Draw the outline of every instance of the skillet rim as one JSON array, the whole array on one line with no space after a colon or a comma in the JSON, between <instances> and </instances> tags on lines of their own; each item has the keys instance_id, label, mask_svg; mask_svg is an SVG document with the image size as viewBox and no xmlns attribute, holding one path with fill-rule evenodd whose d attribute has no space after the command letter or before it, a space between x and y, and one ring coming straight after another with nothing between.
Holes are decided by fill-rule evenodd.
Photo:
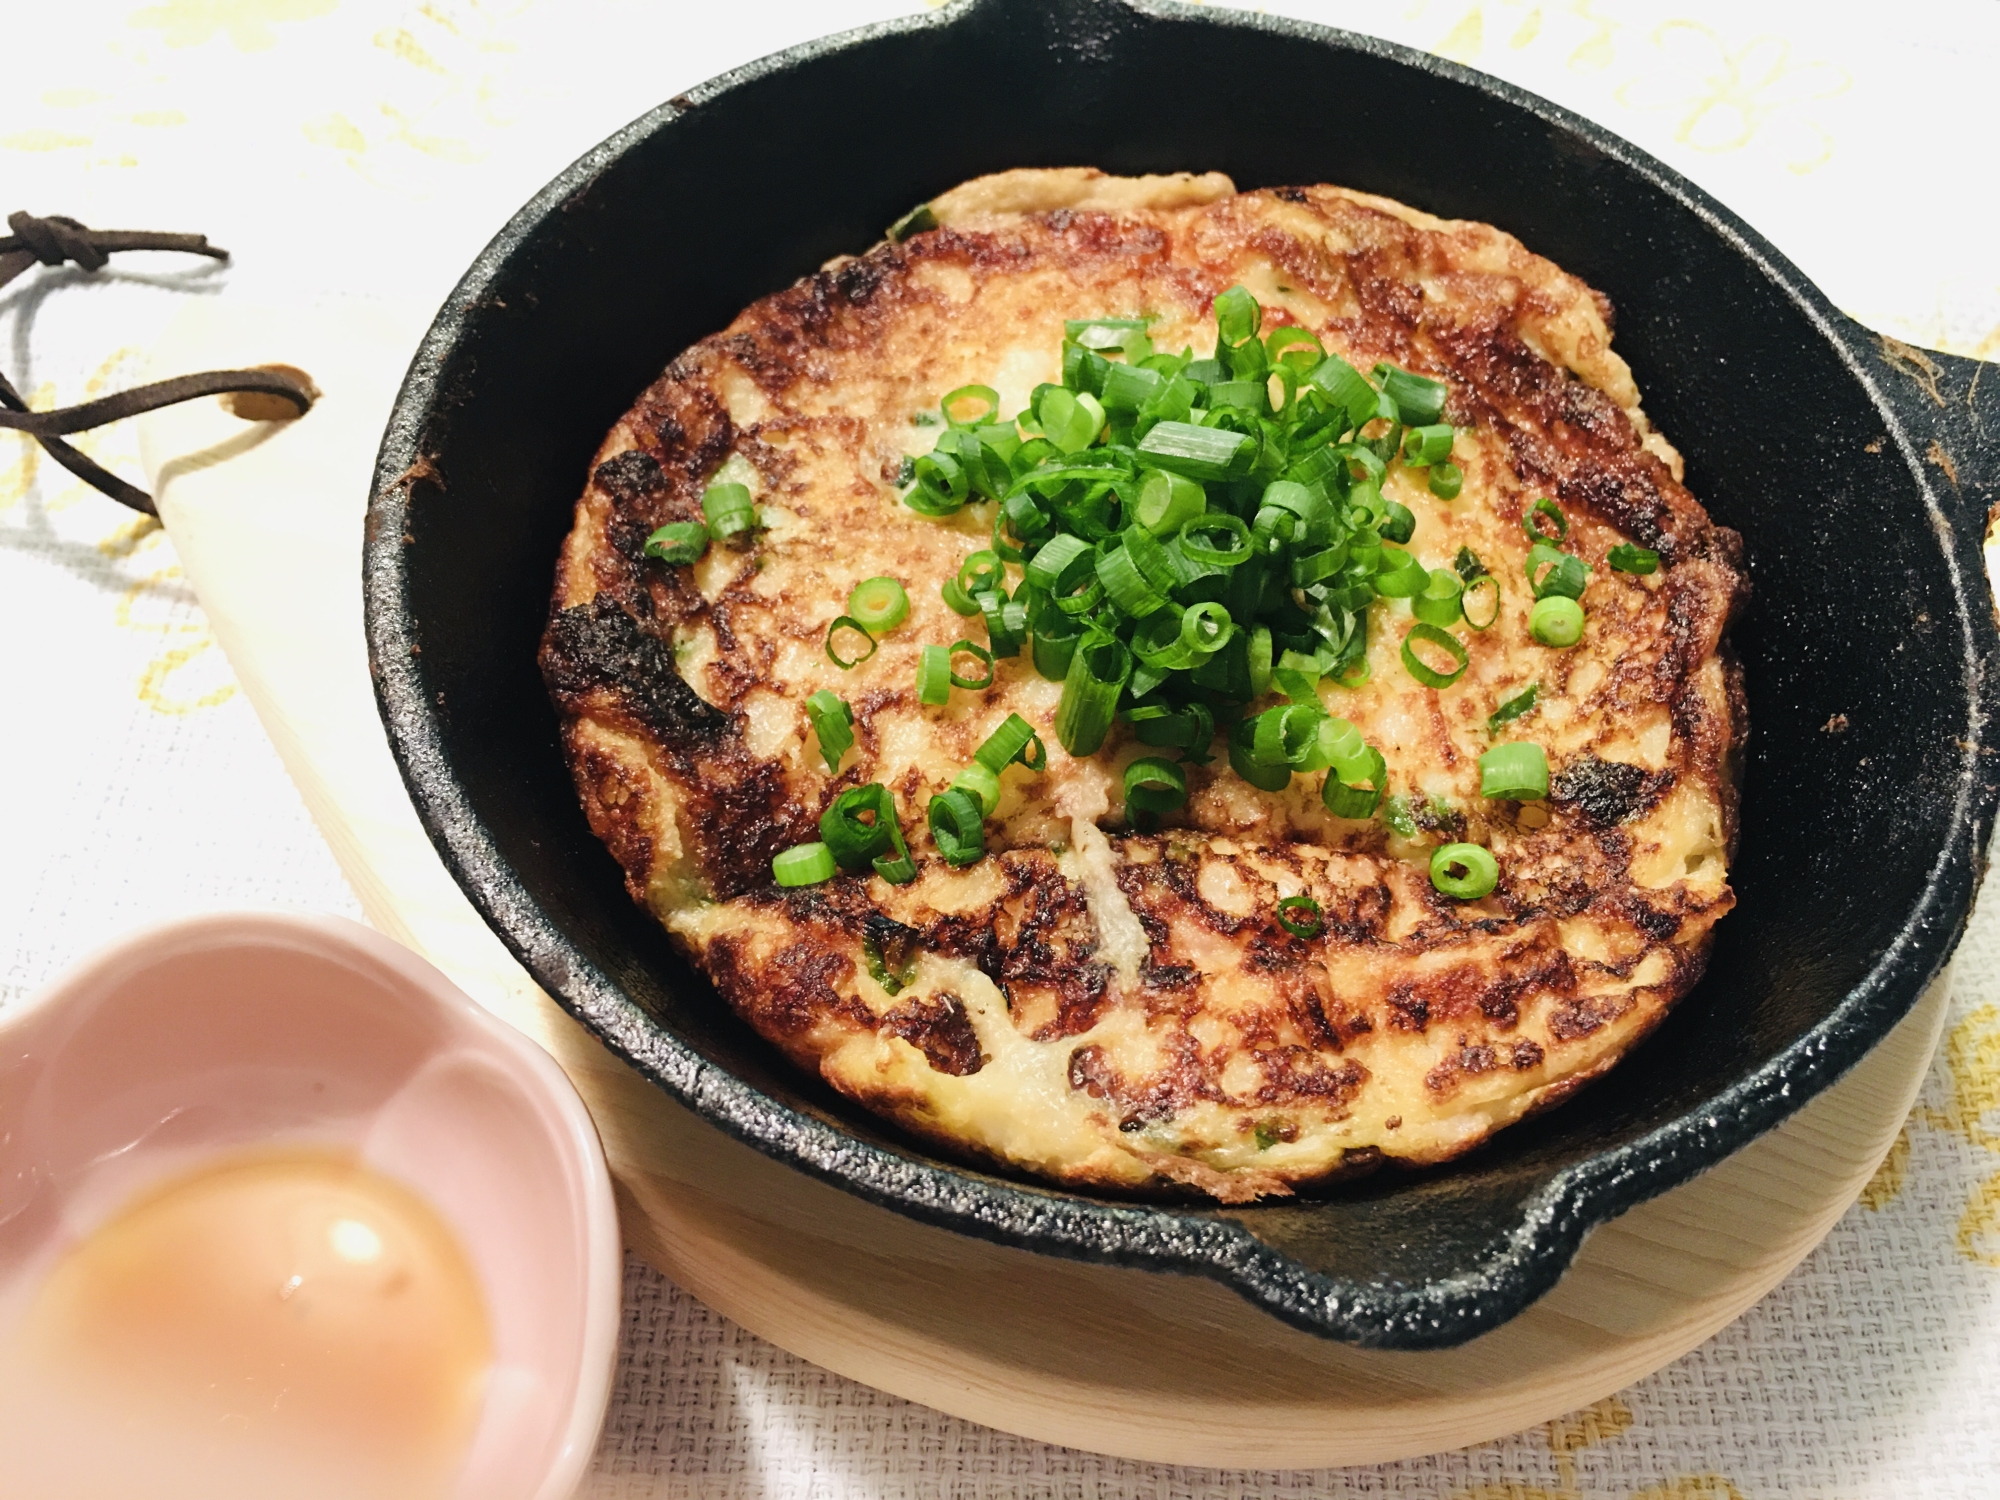
<instances>
[{"instance_id":1,"label":"skillet rim","mask_svg":"<svg viewBox=\"0 0 2000 1500\"><path fill-rule=\"evenodd\" d=\"M617 1054L704 1119L768 1155L878 1204L945 1228L1064 1257L1208 1276L1298 1328L1361 1347L1431 1349L1455 1346L1510 1319L1555 1285L1591 1228L1691 1178L1786 1119L1862 1058L1910 1009L1955 948L1975 895L1998 790L1976 774L1989 736L1984 700L2000 667L2000 632L1965 573L1978 556L1930 480L1902 409L1871 374L1851 323L1764 237L1666 165L1595 123L1504 81L1394 43L1305 21L1152 0L962 0L946 8L817 39L730 70L656 107L586 152L532 197L470 264L424 337L397 396L373 475L362 575L372 680L398 768L432 845L495 934L552 996ZM900 1153L781 1103L702 1057L655 1021L573 946L504 859L454 774L422 674L402 540L425 459L421 444L430 414L450 398L441 381L458 342L482 313L490 288L550 218L630 149L738 87L889 36L953 26L1002 8L1017 26L1028 9L1059 17L1073 31L1079 17L1203 24L1221 31L1256 30L1371 57L1468 87L1601 153L1691 214L1793 304L1832 347L1882 419L1929 512L1953 590L1969 719L1946 833L1907 924L1836 1007L1753 1073L1641 1136L1555 1171L1520 1207L1519 1216L1459 1273L1404 1287L1373 1285L1316 1273L1214 1211L1098 1200Z\"/></svg>"}]
</instances>

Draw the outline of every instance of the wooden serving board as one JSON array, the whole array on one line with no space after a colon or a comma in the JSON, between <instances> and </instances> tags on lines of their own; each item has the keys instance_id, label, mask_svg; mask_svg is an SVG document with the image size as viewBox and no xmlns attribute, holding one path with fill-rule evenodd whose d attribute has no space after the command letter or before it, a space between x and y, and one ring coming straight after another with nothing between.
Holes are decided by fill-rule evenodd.
<instances>
[{"instance_id":1,"label":"wooden serving board","mask_svg":"<svg viewBox=\"0 0 2000 1500\"><path fill-rule=\"evenodd\" d=\"M180 557L230 661L371 920L546 1047L566 1069L595 1115L618 1183L628 1243L677 1283L756 1333L827 1368L913 1400L1030 1437L1132 1458L1208 1466L1310 1467L1380 1461L1481 1442L1596 1401L1691 1350L1758 1300L1815 1246L1869 1179L1906 1117L1939 1035L1947 997L1945 979L1862 1065L1788 1123L1697 1180L1595 1231L1560 1286L1512 1323L1457 1350L1424 1354L1358 1351L1288 1328L1211 1281L1063 1261L928 1228L799 1174L724 1136L617 1061L535 987L465 900L422 833L392 760L368 682L359 586L363 515L379 433L426 314L365 305L328 309L193 307L156 351L157 374L281 361L309 371L326 395L313 414L294 424L245 425L205 402L143 418L141 447Z\"/></svg>"}]
</instances>

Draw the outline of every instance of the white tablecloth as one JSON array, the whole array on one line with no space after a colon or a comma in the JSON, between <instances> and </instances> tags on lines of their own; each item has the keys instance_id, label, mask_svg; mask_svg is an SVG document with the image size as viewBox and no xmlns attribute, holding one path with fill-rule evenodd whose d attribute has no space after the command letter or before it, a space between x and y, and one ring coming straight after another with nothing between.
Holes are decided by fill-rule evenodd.
<instances>
[{"instance_id":1,"label":"white tablecloth","mask_svg":"<svg viewBox=\"0 0 2000 1500\"><path fill-rule=\"evenodd\" d=\"M185 297L441 299L464 264L515 207L571 157L663 97L779 46L913 9L920 0L738 0L728 6L612 0L71 0L9 7L0 123L0 208L66 213L98 226L201 230L237 253L226 270L168 257L126 257L104 274L36 270L0 294L0 367L39 405L74 401L142 378L146 347ZM1991 1497L2000 1491L2000 907L1988 900L1968 937L1946 1046L1904 1137L1861 1203L1770 1299L1698 1352L1593 1410L1479 1449L1377 1469L1259 1475L1162 1469L1046 1447L951 1419L828 1375L743 1333L640 1266L630 1269L624 1360L591 1494L624 1497L1159 1497L1405 1495L1470 1500ZM1272 8L1387 36L1496 72L1596 118L1688 173L1770 236L1850 313L1911 342L2000 359L2000 195L1993 190L1991 88L2000 59L2000 4L1916 0L1900 5L1614 0L1296 0ZM359 912L216 648L164 534L74 482L10 433L0 436L0 1007L107 937L156 917L228 905ZM948 103L913 87L912 129L1000 129L1006 103ZM137 479L134 437L113 427L79 445Z\"/></svg>"}]
</instances>

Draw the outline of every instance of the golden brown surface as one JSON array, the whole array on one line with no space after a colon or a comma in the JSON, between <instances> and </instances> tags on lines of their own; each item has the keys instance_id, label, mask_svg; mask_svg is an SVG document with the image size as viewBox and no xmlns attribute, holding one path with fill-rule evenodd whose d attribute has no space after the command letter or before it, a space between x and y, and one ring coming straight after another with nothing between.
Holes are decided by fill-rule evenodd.
<instances>
[{"instance_id":1,"label":"golden brown surface","mask_svg":"<svg viewBox=\"0 0 2000 1500\"><path fill-rule=\"evenodd\" d=\"M607 439L563 553L543 659L586 813L646 902L759 1032L849 1095L940 1143L1075 1183L1146 1187L1179 1181L1235 1201L1389 1157L1441 1161L1611 1066L1699 976L1713 922L1732 905L1725 869L1734 820L1728 763L1743 717L1720 635L1742 587L1738 547L1678 483L1679 457L1646 423L1597 294L1501 233L1325 186L1236 194L1218 177L1126 181L1076 172L1003 174L939 198L940 228L827 267L678 357ZM1210 300L1235 282L1363 369L1382 358L1446 381L1465 489L1445 504L1398 468L1385 489L1419 518L1410 549L1434 568L1468 544L1503 581L1500 622L1465 639L1472 667L1448 690L1421 688L1399 664L1407 604L1373 605L1370 684L1325 698L1380 748L1427 826L1414 841L1324 812L1314 776L1263 794L1217 762L1189 772L1189 806L1158 834L1133 834L1122 816L1120 771L1142 748L1118 739L1084 762L1064 756L1050 729L1059 692L1023 658L1002 662L993 688L922 709L912 683L918 647L981 632L944 608L936 587L986 535L989 506L930 521L898 504L893 483L904 454L929 448L937 396L969 381L996 385L1010 413L1057 370L1063 318L1154 313L1159 347L1211 346ZM781 894L768 875L772 854L816 835L820 811L844 787L880 780L894 791L921 875L908 887L853 877ZM982 863L951 871L929 846L922 811L1010 709L1037 724L1051 748L1046 772L1008 771ZM1541 493L1561 501L1590 576L1584 641L1559 653L1529 640L1521 510ZM724 465L755 492L768 527L751 553L716 547L691 569L644 559L642 539L663 521L698 517L700 491ZM1556 781L1549 803L1522 807L1477 796L1487 714L1533 681L1542 705L1500 735L1543 743ZM842 673L821 652L826 628L856 581L885 572L905 581L913 613L866 664ZM1428 849L1460 836L1490 845L1502 870L1493 896L1460 904L1430 888ZM857 746L829 777L802 707L823 686L853 703ZM1328 930L1308 942L1277 926L1275 901L1300 891L1320 901ZM1603 566L1605 552L1627 538L1662 552L1661 572L1642 579ZM916 978L894 997L868 976L869 938Z\"/></svg>"}]
</instances>

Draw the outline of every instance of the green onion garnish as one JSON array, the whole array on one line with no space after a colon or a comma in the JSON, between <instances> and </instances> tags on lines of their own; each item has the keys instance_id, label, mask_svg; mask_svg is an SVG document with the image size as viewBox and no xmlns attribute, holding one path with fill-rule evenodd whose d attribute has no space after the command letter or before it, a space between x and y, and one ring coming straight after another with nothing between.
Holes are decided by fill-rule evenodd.
<instances>
[{"instance_id":1,"label":"green onion garnish","mask_svg":"<svg viewBox=\"0 0 2000 1500\"><path fill-rule=\"evenodd\" d=\"M1135 510L1135 518L1152 536L1164 538L1174 535L1187 522L1203 512L1207 502L1202 486L1193 479L1160 468L1147 473L1141 485Z\"/></svg>"},{"instance_id":2,"label":"green onion garnish","mask_svg":"<svg viewBox=\"0 0 2000 1500\"><path fill-rule=\"evenodd\" d=\"M977 762L963 768L956 776L951 784L952 789L969 792L977 798L984 816L990 816L997 807L1000 794L1000 783L998 775Z\"/></svg>"},{"instance_id":3,"label":"green onion garnish","mask_svg":"<svg viewBox=\"0 0 2000 1500\"><path fill-rule=\"evenodd\" d=\"M1132 654L1115 637L1099 636L1087 638L1078 645L1067 671L1055 721L1056 736L1067 752L1079 758L1093 754L1101 747L1112 723L1119 699L1132 670Z\"/></svg>"},{"instance_id":4,"label":"green onion garnish","mask_svg":"<svg viewBox=\"0 0 2000 1500\"><path fill-rule=\"evenodd\" d=\"M975 761L997 775L1008 765L1018 761L1031 771L1038 772L1046 768L1047 752L1034 728L1017 713L1010 713L1000 726L993 731L975 754Z\"/></svg>"},{"instance_id":5,"label":"green onion garnish","mask_svg":"<svg viewBox=\"0 0 2000 1500\"><path fill-rule=\"evenodd\" d=\"M1498 865L1490 851L1476 844L1454 843L1439 848L1431 858L1430 874L1434 887L1444 894L1463 900L1477 899L1491 893L1498 883Z\"/></svg>"},{"instance_id":6,"label":"green onion garnish","mask_svg":"<svg viewBox=\"0 0 2000 1500\"><path fill-rule=\"evenodd\" d=\"M837 772L841 760L854 743L851 706L830 690L822 689L812 694L807 700L807 716L816 735L829 773Z\"/></svg>"},{"instance_id":7,"label":"green onion garnish","mask_svg":"<svg viewBox=\"0 0 2000 1500\"><path fill-rule=\"evenodd\" d=\"M1411 626L1401 648L1402 659L1408 673L1424 686L1435 689L1447 688L1461 677L1469 665L1469 653L1458 639L1440 627L1420 621ZM1443 649L1455 661L1455 668L1447 674L1436 670L1424 662L1416 653L1414 648L1419 642Z\"/></svg>"},{"instance_id":8,"label":"green onion garnish","mask_svg":"<svg viewBox=\"0 0 2000 1500\"><path fill-rule=\"evenodd\" d=\"M1185 803L1187 794L1185 776L1179 765L1159 757L1141 757L1129 763L1124 774L1124 796L1128 809L1151 816L1156 816L1176 810Z\"/></svg>"},{"instance_id":9,"label":"green onion garnish","mask_svg":"<svg viewBox=\"0 0 2000 1500\"><path fill-rule=\"evenodd\" d=\"M748 490L742 483L713 483L704 490L702 506L708 530L716 540L728 543L740 534L754 530L757 524L755 508Z\"/></svg>"},{"instance_id":10,"label":"green onion garnish","mask_svg":"<svg viewBox=\"0 0 2000 1500\"><path fill-rule=\"evenodd\" d=\"M1479 758L1482 797L1526 801L1539 800L1548 796L1549 772L1545 753L1540 745L1530 742L1515 742L1495 746Z\"/></svg>"},{"instance_id":11,"label":"green onion garnish","mask_svg":"<svg viewBox=\"0 0 2000 1500\"><path fill-rule=\"evenodd\" d=\"M1546 542L1537 542L1531 549L1524 568L1535 599L1559 595L1573 599L1580 598L1587 584L1588 568L1575 555L1562 552Z\"/></svg>"},{"instance_id":12,"label":"green onion garnish","mask_svg":"<svg viewBox=\"0 0 2000 1500\"><path fill-rule=\"evenodd\" d=\"M891 795L882 783L871 783L843 791L830 803L820 819L821 836L835 861L844 869L857 872L867 869L875 858L891 849L897 825Z\"/></svg>"},{"instance_id":13,"label":"green onion garnish","mask_svg":"<svg viewBox=\"0 0 2000 1500\"><path fill-rule=\"evenodd\" d=\"M926 202L919 205L894 222L885 232L886 238L892 242L899 242L914 234L936 228L938 221L930 204Z\"/></svg>"},{"instance_id":14,"label":"green onion garnish","mask_svg":"<svg viewBox=\"0 0 2000 1500\"><path fill-rule=\"evenodd\" d=\"M1648 575L1657 571L1661 556L1655 551L1627 543L1621 543L1612 548L1607 557L1608 565L1616 570L1636 575Z\"/></svg>"},{"instance_id":15,"label":"green onion garnish","mask_svg":"<svg viewBox=\"0 0 2000 1500\"><path fill-rule=\"evenodd\" d=\"M699 560L706 552L710 539L709 528L702 522L673 522L661 526L648 537L643 548L645 555L659 559L671 565L687 565Z\"/></svg>"},{"instance_id":16,"label":"green onion garnish","mask_svg":"<svg viewBox=\"0 0 2000 1500\"><path fill-rule=\"evenodd\" d=\"M1500 704L1487 720L1488 734L1495 734L1503 726L1523 716L1536 706L1539 692L1539 683L1531 683L1524 691Z\"/></svg>"},{"instance_id":17,"label":"green onion garnish","mask_svg":"<svg viewBox=\"0 0 2000 1500\"><path fill-rule=\"evenodd\" d=\"M1480 577L1488 575L1488 571L1476 554L1468 547L1461 545L1454 560L1454 570L1467 586Z\"/></svg>"},{"instance_id":18,"label":"green onion garnish","mask_svg":"<svg viewBox=\"0 0 2000 1500\"><path fill-rule=\"evenodd\" d=\"M1353 819L1364 819L1372 815L1382 800L1387 781L1386 762L1378 748L1364 745L1359 754L1338 760L1330 767L1322 788L1322 804L1335 816Z\"/></svg>"},{"instance_id":19,"label":"green onion garnish","mask_svg":"<svg viewBox=\"0 0 2000 1500\"><path fill-rule=\"evenodd\" d=\"M777 854L772 861L773 876L780 887L798 887L818 884L832 878L836 871L836 861L824 842L810 842L793 846Z\"/></svg>"},{"instance_id":20,"label":"green onion garnish","mask_svg":"<svg viewBox=\"0 0 2000 1500\"><path fill-rule=\"evenodd\" d=\"M875 639L861 622L848 615L842 615L835 618L829 626L825 646L826 655L837 666L844 670L849 670L874 654L877 648ZM835 637L844 630L858 636L867 642L867 649L851 659L843 658L835 649Z\"/></svg>"},{"instance_id":21,"label":"green onion garnish","mask_svg":"<svg viewBox=\"0 0 2000 1500\"><path fill-rule=\"evenodd\" d=\"M1256 441L1248 435L1219 428L1201 427L1178 421L1162 421L1154 425L1137 446L1137 458L1152 467L1197 480L1221 481L1239 477L1248 471L1256 449Z\"/></svg>"},{"instance_id":22,"label":"green onion garnish","mask_svg":"<svg viewBox=\"0 0 2000 1500\"><path fill-rule=\"evenodd\" d=\"M1322 910L1314 898L1304 895L1292 895L1281 899L1277 904L1277 920L1280 926L1292 936L1304 940L1316 937L1325 929Z\"/></svg>"},{"instance_id":23,"label":"green onion garnish","mask_svg":"<svg viewBox=\"0 0 2000 1500\"><path fill-rule=\"evenodd\" d=\"M883 576L868 579L857 585L851 593L848 602L848 616L854 619L873 636L895 629L908 617L910 602L902 584L892 577Z\"/></svg>"},{"instance_id":24,"label":"green onion garnish","mask_svg":"<svg viewBox=\"0 0 2000 1500\"><path fill-rule=\"evenodd\" d=\"M1438 626L1448 626L1456 622L1462 614L1461 601L1466 588L1455 572L1447 569L1431 570L1424 589L1412 598L1412 610L1418 620Z\"/></svg>"},{"instance_id":25,"label":"green onion garnish","mask_svg":"<svg viewBox=\"0 0 2000 1500\"><path fill-rule=\"evenodd\" d=\"M940 594L947 607L962 616L974 616L980 613L979 607L958 581L956 577L946 579L940 587Z\"/></svg>"},{"instance_id":26,"label":"green onion garnish","mask_svg":"<svg viewBox=\"0 0 2000 1500\"><path fill-rule=\"evenodd\" d=\"M958 640L947 649L947 660L962 654L970 655L979 661L984 669L984 675L975 677L960 674L956 669L949 672L949 681L952 686L969 690L983 690L991 686L995 679L996 672L993 653L971 641Z\"/></svg>"},{"instance_id":27,"label":"green onion garnish","mask_svg":"<svg viewBox=\"0 0 2000 1500\"><path fill-rule=\"evenodd\" d=\"M1063 683L1054 734L1073 755L1095 754L1121 716L1141 741L1205 761L1219 720L1229 725L1230 764L1255 786L1277 790L1295 773L1330 770L1321 796L1342 815L1369 816L1382 802L1388 770L1380 754L1319 705L1324 682L1352 690L1370 681L1370 634L1385 623L1377 599L1409 597L1416 619L1399 645L1415 680L1446 687L1468 670L1468 648L1447 629L1464 616L1478 629L1498 619L1500 587L1469 553L1436 574L1406 549L1418 525L1412 509L1384 492L1396 464L1426 473L1433 495L1455 497L1464 478L1450 460L1458 433L1444 417L1445 384L1384 363L1365 375L1304 327L1271 320L1248 289L1233 286L1215 298L1215 354L1201 359L1155 347L1146 316L1077 319L1066 322L1059 381L1034 387L1023 413L1002 422L994 386L961 386L939 403L946 429L903 471L903 502L926 516L947 517L975 502L991 502L992 541L939 587L948 607L984 618L991 656L1017 656L1030 641L1036 672ZM993 679L955 678L944 668L920 662L920 699L941 705L954 681L973 688ZM1537 582L1573 583L1582 564L1548 560L1535 570ZM1528 518L1537 540L1562 517L1550 502ZM857 600L847 618L874 633L889 627ZM1134 782L1136 812L1166 793L1152 781ZM1245 711L1275 688L1289 702L1263 715ZM975 803L993 789L974 777Z\"/></svg>"},{"instance_id":28,"label":"green onion garnish","mask_svg":"<svg viewBox=\"0 0 2000 1500\"><path fill-rule=\"evenodd\" d=\"M1406 426L1418 427L1434 423L1442 413L1447 390L1442 382L1410 373L1382 362L1375 367L1375 373L1382 382L1382 392L1394 405L1397 416Z\"/></svg>"},{"instance_id":29,"label":"green onion garnish","mask_svg":"<svg viewBox=\"0 0 2000 1500\"><path fill-rule=\"evenodd\" d=\"M940 410L948 425L958 427L971 427L995 421L998 417L1000 399L997 391L987 386L974 384L961 387L943 397L940 403ZM962 417L955 414L954 408L964 401L973 400L983 403L983 408L970 417Z\"/></svg>"},{"instance_id":30,"label":"green onion garnish","mask_svg":"<svg viewBox=\"0 0 2000 1500\"><path fill-rule=\"evenodd\" d=\"M1585 622L1585 612L1575 599L1562 595L1552 595L1536 601L1529 616L1530 635L1539 643L1554 648L1565 648L1575 645L1581 637Z\"/></svg>"},{"instance_id":31,"label":"green onion garnish","mask_svg":"<svg viewBox=\"0 0 2000 1500\"><path fill-rule=\"evenodd\" d=\"M951 685L950 654L946 646L927 644L920 649L916 675L916 683L919 703L929 706L941 706L949 701Z\"/></svg>"},{"instance_id":32,"label":"green onion garnish","mask_svg":"<svg viewBox=\"0 0 2000 1500\"><path fill-rule=\"evenodd\" d=\"M978 798L963 789L953 788L932 798L928 807L927 818L933 841L946 862L956 868L976 862L984 855L983 812Z\"/></svg>"},{"instance_id":33,"label":"green onion garnish","mask_svg":"<svg viewBox=\"0 0 2000 1500\"><path fill-rule=\"evenodd\" d=\"M1452 450L1454 434L1449 423L1409 427L1404 436L1402 451L1404 462L1412 467L1428 467L1449 458Z\"/></svg>"},{"instance_id":34,"label":"green onion garnish","mask_svg":"<svg viewBox=\"0 0 2000 1500\"><path fill-rule=\"evenodd\" d=\"M1491 575L1482 573L1466 586L1460 600L1461 611L1466 621L1473 629L1482 631L1489 628L1497 621L1500 605L1500 592L1498 580Z\"/></svg>"},{"instance_id":35,"label":"green onion garnish","mask_svg":"<svg viewBox=\"0 0 2000 1500\"><path fill-rule=\"evenodd\" d=\"M1531 543L1546 543L1553 546L1567 539L1569 524L1565 515L1552 499L1543 497L1536 499L1524 514L1522 522L1523 529ZM1556 530L1552 533L1546 532L1540 528L1539 521L1540 516L1546 516L1554 522Z\"/></svg>"}]
</instances>

